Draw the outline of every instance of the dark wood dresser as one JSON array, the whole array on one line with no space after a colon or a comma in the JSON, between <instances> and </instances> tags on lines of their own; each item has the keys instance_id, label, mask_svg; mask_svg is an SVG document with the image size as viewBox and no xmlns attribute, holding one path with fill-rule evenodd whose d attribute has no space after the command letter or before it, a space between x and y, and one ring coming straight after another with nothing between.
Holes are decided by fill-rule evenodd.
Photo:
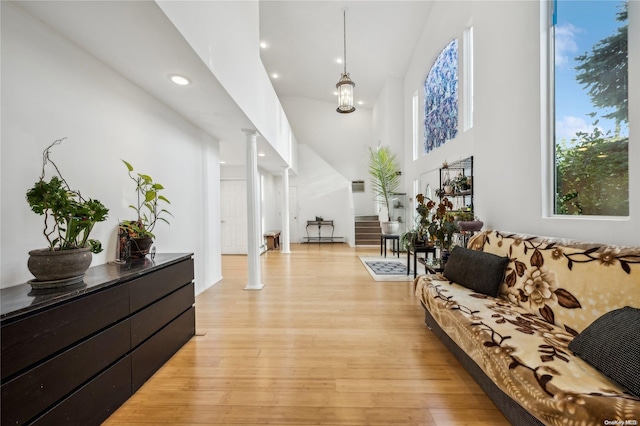
<instances>
[{"instance_id":1,"label":"dark wood dresser","mask_svg":"<svg viewBox=\"0 0 640 426\"><path fill-rule=\"evenodd\" d=\"M5 425L98 425L139 389L148 378L156 371L195 334L194 261L191 254L157 254L153 260L146 258L123 264L106 264L90 268L81 284L56 291L33 291L28 283L0 290L1 389L0 424Z\"/></svg>"}]
</instances>

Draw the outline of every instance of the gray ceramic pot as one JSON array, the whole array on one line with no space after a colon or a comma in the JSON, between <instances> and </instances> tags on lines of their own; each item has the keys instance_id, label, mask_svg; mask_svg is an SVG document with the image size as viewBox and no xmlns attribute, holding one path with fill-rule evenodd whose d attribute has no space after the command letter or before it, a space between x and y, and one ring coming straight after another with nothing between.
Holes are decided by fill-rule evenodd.
<instances>
[{"instance_id":1,"label":"gray ceramic pot","mask_svg":"<svg viewBox=\"0 0 640 426\"><path fill-rule=\"evenodd\" d=\"M69 279L71 284L78 282L78 277L82 277L91 264L92 254L89 247L77 249L65 250L36 249L29 252L28 268L35 278L34 282L57 282L59 287L65 284L65 280Z\"/></svg>"}]
</instances>

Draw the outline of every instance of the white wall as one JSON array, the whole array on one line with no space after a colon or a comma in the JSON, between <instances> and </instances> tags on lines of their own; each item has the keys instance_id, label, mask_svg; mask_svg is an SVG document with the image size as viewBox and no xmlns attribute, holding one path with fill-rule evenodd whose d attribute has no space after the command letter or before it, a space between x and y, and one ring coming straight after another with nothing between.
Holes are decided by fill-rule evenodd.
<instances>
[{"instance_id":1,"label":"white wall","mask_svg":"<svg viewBox=\"0 0 640 426\"><path fill-rule=\"evenodd\" d=\"M372 110L358 107L355 112L348 114L338 114L334 104L305 98L291 97L286 97L281 99L282 104L293 125L293 130L299 144L307 145L325 161L349 181L356 180L364 180L366 193L353 193L354 206L356 215L376 215L374 198L370 190L368 169L369 147L377 147L377 141L373 138L372 125ZM301 164L299 172L303 173Z\"/></svg>"},{"instance_id":2,"label":"white wall","mask_svg":"<svg viewBox=\"0 0 640 426\"><path fill-rule=\"evenodd\" d=\"M438 168L446 161L451 162L474 154L474 128L464 132L461 125L461 119L457 137L414 161L412 136L413 132L412 103L413 94L417 91L419 96L419 117L420 153L424 142L424 94L423 83L432 65L439 54L454 38L458 38L460 53L460 62L462 58L462 39L464 31L471 23L474 9L471 2L435 2L425 26L420 40L417 46L404 80L404 142L405 146L404 155L406 175L404 181L407 194L411 194L412 179L420 180L420 176L430 171ZM459 108L460 112L464 111L463 78L463 67L459 65Z\"/></svg>"},{"instance_id":3,"label":"white wall","mask_svg":"<svg viewBox=\"0 0 640 426\"><path fill-rule=\"evenodd\" d=\"M269 173L261 171L260 173L262 185L262 208L262 213L263 233L272 230L282 230L282 223L280 211L282 210L281 197L281 180Z\"/></svg>"},{"instance_id":4,"label":"white wall","mask_svg":"<svg viewBox=\"0 0 640 426\"><path fill-rule=\"evenodd\" d=\"M300 174L290 178L290 186L297 187L298 215L297 234L301 237L307 236L306 221L315 219L317 215L326 220L334 220L334 237L341 237L352 246L354 242L354 210L351 193L351 182L346 179L309 147L303 144L298 144ZM309 237L318 237L317 228L309 227ZM321 236L323 237L332 235L326 233L327 229L323 228ZM295 210L297 206L290 206L291 211Z\"/></svg>"},{"instance_id":5,"label":"white wall","mask_svg":"<svg viewBox=\"0 0 640 426\"><path fill-rule=\"evenodd\" d=\"M389 78L386 81L374 106L372 115L373 137L376 146L387 146L397 155L402 170L405 159L402 154L404 146L402 120L404 112L403 93L403 80L396 78Z\"/></svg>"},{"instance_id":6,"label":"white wall","mask_svg":"<svg viewBox=\"0 0 640 426\"><path fill-rule=\"evenodd\" d=\"M32 278L26 267L27 251L47 245L42 233L42 217L31 212L25 200L25 194L40 175L42 150L54 140L65 136L69 139L53 150L53 158L71 186L79 188L85 197L99 198L110 210L109 219L96 225L92 236L102 241L105 251L93 257L93 265L105 263L115 258L115 230L119 220L131 218L130 205L135 194L133 186L120 159L126 159L139 171L148 174L166 187L166 195L172 202L170 209L174 216L169 227L161 224L155 229L158 252L195 252L196 292L200 292L221 278L221 269L218 242L220 238L219 220L209 222L210 217L219 217L219 187L218 142L203 133L166 106L11 4L2 2L2 89L1 196L3 208L1 217L2 287L16 285Z\"/></svg>"},{"instance_id":7,"label":"white wall","mask_svg":"<svg viewBox=\"0 0 640 426\"><path fill-rule=\"evenodd\" d=\"M294 140L287 118L260 58L259 45L259 1L193 1L183 2L158 0L158 4L187 41L250 120L266 141L270 143L287 163L296 171L297 167L295 151L291 146Z\"/></svg>"},{"instance_id":8,"label":"white wall","mask_svg":"<svg viewBox=\"0 0 640 426\"><path fill-rule=\"evenodd\" d=\"M485 223L486 227L510 231L630 245L640 245L640 130L630 125L630 219L546 218L543 209L543 194L546 190L542 161L544 140L541 123L540 21L540 1L501 2L483 1L461 2L436 2L429 17L404 81L406 185L426 171L439 167L442 162L474 155L475 212ZM411 97L419 89L433 61L444 46L456 36L461 44L463 31L470 25L474 26L474 66L475 106L474 128L466 132L459 131L458 137L416 161L411 161ZM640 25L629 25L629 65L630 123L640 122L640 77ZM640 22L640 1L629 1L629 15L632 22ZM460 111L464 107L461 96Z\"/></svg>"}]
</instances>

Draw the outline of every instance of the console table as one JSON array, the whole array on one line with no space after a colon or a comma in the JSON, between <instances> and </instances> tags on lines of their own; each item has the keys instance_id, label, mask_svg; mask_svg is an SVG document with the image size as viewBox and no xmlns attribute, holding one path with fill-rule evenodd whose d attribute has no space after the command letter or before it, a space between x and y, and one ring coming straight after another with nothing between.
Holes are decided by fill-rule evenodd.
<instances>
[{"instance_id":1,"label":"console table","mask_svg":"<svg viewBox=\"0 0 640 426\"><path fill-rule=\"evenodd\" d=\"M157 254L153 260L148 258L134 260L125 264L108 264L92 267L87 272L82 283L59 290L32 290L28 283L0 290L1 388L1 424L14 425L74 424L98 425L140 388L142 384L195 334L194 262L191 254Z\"/></svg>"},{"instance_id":2,"label":"console table","mask_svg":"<svg viewBox=\"0 0 640 426\"><path fill-rule=\"evenodd\" d=\"M306 236L307 242L317 241L319 243L323 241L330 242L334 242L334 229L333 220L311 220L307 222L306 228L307 238ZM331 236L322 236L322 226L327 227L331 227ZM317 226L318 236L309 236L309 227Z\"/></svg>"}]
</instances>

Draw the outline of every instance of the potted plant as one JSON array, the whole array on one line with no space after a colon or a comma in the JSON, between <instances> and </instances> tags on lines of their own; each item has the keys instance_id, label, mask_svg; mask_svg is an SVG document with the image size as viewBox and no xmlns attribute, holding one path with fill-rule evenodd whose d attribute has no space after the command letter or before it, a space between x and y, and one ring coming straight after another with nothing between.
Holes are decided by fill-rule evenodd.
<instances>
[{"instance_id":1,"label":"potted plant","mask_svg":"<svg viewBox=\"0 0 640 426\"><path fill-rule=\"evenodd\" d=\"M441 246L443 259L445 259L451 247L453 238L453 234L459 231L459 229L455 221L452 211L453 204L447 197L443 197L437 207L435 202L431 200L428 201L427 206L430 212L435 206L428 228L429 234L437 239Z\"/></svg>"},{"instance_id":2,"label":"potted plant","mask_svg":"<svg viewBox=\"0 0 640 426\"><path fill-rule=\"evenodd\" d=\"M453 194L454 190L455 190L454 181L450 179L446 179L443 183L443 188L444 194L448 195Z\"/></svg>"},{"instance_id":3,"label":"potted plant","mask_svg":"<svg viewBox=\"0 0 640 426\"><path fill-rule=\"evenodd\" d=\"M398 231L400 222L391 220L391 202L393 194L397 192L401 183L401 176L396 155L392 153L388 147L380 147L376 150L370 149L369 173L371 177L372 189L377 198L378 202L386 211L387 221L381 221L381 225L382 233L388 235L395 235Z\"/></svg>"},{"instance_id":4,"label":"potted plant","mask_svg":"<svg viewBox=\"0 0 640 426\"><path fill-rule=\"evenodd\" d=\"M453 191L457 193L461 193L469 190L470 188L470 184L468 181L468 177L463 174L459 174L452 180L451 184L453 188Z\"/></svg>"},{"instance_id":5,"label":"potted plant","mask_svg":"<svg viewBox=\"0 0 640 426\"><path fill-rule=\"evenodd\" d=\"M422 246L428 241L429 235L428 229L430 222L430 210L425 202L431 201L421 193L416 196L417 205L416 210L418 214L416 218L414 227L401 234L400 243L402 247L410 247Z\"/></svg>"},{"instance_id":6,"label":"potted plant","mask_svg":"<svg viewBox=\"0 0 640 426\"><path fill-rule=\"evenodd\" d=\"M131 180L135 183L136 199L136 205L130 205L128 206L136 212L136 220L125 220L120 223L121 237L124 235L125 243L130 243L130 251L129 256L133 258L140 258L147 255L153 243L154 236L153 231L159 221L170 224L166 217L173 215L161 205L171 203L164 195L159 194L165 188L160 183L154 182L152 178L148 175L139 173L133 174L134 170L133 166L125 160L122 160L128 170L128 174Z\"/></svg>"},{"instance_id":7,"label":"potted plant","mask_svg":"<svg viewBox=\"0 0 640 426\"><path fill-rule=\"evenodd\" d=\"M29 281L34 289L60 287L81 282L86 271L91 263L92 253L98 253L103 250L100 241L89 238L95 224L106 220L109 210L98 200L84 198L78 190L72 189L62 175L58 167L50 158L52 148L62 143L66 137L55 141L44 150L41 176L31 189L27 191L26 198L31 210L37 214L44 216L44 228L43 233L48 243L48 248L33 250L29 252L28 268L36 279ZM56 173L47 181L45 177L47 164L52 166Z\"/></svg>"}]
</instances>

